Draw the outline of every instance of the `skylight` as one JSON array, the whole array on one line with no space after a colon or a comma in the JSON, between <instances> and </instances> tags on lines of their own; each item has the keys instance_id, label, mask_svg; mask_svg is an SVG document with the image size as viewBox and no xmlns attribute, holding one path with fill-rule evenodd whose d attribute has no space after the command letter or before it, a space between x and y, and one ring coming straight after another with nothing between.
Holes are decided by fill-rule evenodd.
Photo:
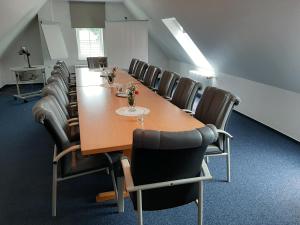
<instances>
[{"instance_id":1,"label":"skylight","mask_svg":"<svg viewBox=\"0 0 300 225\"><path fill-rule=\"evenodd\" d=\"M197 74L203 75L207 77L213 77L215 73L214 69L213 68L202 53L198 48L190 37L184 30L183 28L177 20L173 17L174 18L170 18L162 19L163 22L188 55L191 59L193 62L198 68L197 70L193 70L192 73Z\"/></svg>"}]
</instances>

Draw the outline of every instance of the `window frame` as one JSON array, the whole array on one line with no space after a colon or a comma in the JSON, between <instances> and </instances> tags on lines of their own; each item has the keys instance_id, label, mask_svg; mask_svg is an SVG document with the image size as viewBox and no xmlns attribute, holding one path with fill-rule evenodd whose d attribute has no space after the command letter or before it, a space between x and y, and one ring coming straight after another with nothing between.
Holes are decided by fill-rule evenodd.
<instances>
[{"instance_id":1,"label":"window frame","mask_svg":"<svg viewBox=\"0 0 300 225\"><path fill-rule=\"evenodd\" d=\"M104 47L104 42L103 38L104 34L104 29L102 28L75 28L76 37L78 57L79 60L86 60L87 57L101 57L105 56ZM82 40L80 40L80 30L84 30L84 29L88 30L90 36L90 32L93 32L89 29L97 29L99 32L100 37L99 40L99 46L100 46L99 50L99 54L82 54L82 50L81 52L82 47L81 44ZM91 49L91 41L89 37L89 43Z\"/></svg>"}]
</instances>

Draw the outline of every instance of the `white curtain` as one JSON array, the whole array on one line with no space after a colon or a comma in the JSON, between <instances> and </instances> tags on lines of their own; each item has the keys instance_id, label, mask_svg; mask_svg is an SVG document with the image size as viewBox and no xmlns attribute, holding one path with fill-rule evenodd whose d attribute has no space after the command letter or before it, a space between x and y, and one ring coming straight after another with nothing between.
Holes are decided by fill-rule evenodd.
<instances>
[{"instance_id":1,"label":"white curtain","mask_svg":"<svg viewBox=\"0 0 300 225\"><path fill-rule=\"evenodd\" d=\"M104 40L105 54L108 58L108 64L111 68L111 66L119 66L117 67L128 69L130 62L132 58L137 58L146 62L148 62L148 36L147 21L122 21L120 22L106 22L106 26L104 32Z\"/></svg>"}]
</instances>

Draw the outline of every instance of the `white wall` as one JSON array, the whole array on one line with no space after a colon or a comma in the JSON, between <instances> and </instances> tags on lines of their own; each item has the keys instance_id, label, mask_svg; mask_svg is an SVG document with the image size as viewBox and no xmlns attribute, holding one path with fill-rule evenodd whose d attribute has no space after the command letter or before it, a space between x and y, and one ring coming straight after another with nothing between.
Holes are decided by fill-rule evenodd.
<instances>
[{"instance_id":1,"label":"white wall","mask_svg":"<svg viewBox=\"0 0 300 225\"><path fill-rule=\"evenodd\" d=\"M3 78L3 66L1 60L0 63L0 87L1 89L4 85Z\"/></svg>"},{"instance_id":2,"label":"white wall","mask_svg":"<svg viewBox=\"0 0 300 225\"><path fill-rule=\"evenodd\" d=\"M41 9L38 14L39 20L57 22L60 24L65 41L69 56L68 60L65 60L68 65L82 64L86 64L86 60L78 60L78 53L77 48L76 35L75 31L71 26L69 7L69 2L65 1L57 0L49 0ZM129 11L122 2L114 2L110 3L106 3L106 21L118 21L123 20L126 15L128 20L132 20L136 19ZM163 54L153 41L152 43L149 44L149 51L151 52L149 55L149 61L154 62L159 61L163 65L167 65L167 58L163 56ZM42 35L41 39L44 61L45 65L49 67L48 70L48 74L50 73L52 66L55 62L55 60L51 60L48 51L43 35ZM157 58L162 60L156 60Z\"/></svg>"},{"instance_id":3,"label":"white wall","mask_svg":"<svg viewBox=\"0 0 300 225\"><path fill-rule=\"evenodd\" d=\"M127 17L127 20L134 20L136 19L129 11L125 6L123 3L117 2L112 2L110 3L106 2L105 6L106 16L106 20L109 21L117 21L124 20L124 17Z\"/></svg>"},{"instance_id":4,"label":"white wall","mask_svg":"<svg viewBox=\"0 0 300 225\"><path fill-rule=\"evenodd\" d=\"M168 58L164 53L158 46L151 37L149 34L148 43L149 44L148 51L148 63L152 64L153 65L157 66L163 69L167 69L169 67L168 64Z\"/></svg>"},{"instance_id":5,"label":"white wall","mask_svg":"<svg viewBox=\"0 0 300 225\"><path fill-rule=\"evenodd\" d=\"M294 139L300 141L300 122L299 118L300 112L300 94L298 93L282 89L272 86L256 82L239 77L223 74L219 74L212 81L198 75L189 76L189 70L196 68L192 65L172 60L169 60L169 69L175 72L181 73L201 82L206 86L209 85L215 86L229 91L235 94L241 98L241 104L235 109L245 115L266 125Z\"/></svg>"},{"instance_id":6,"label":"white wall","mask_svg":"<svg viewBox=\"0 0 300 225\"><path fill-rule=\"evenodd\" d=\"M29 50L31 54L30 59L32 65L39 65L43 64L43 61L41 48L40 35L38 27L38 21L36 16L25 28L13 41L6 50L3 54L1 60L2 68L1 72L2 80L3 85L8 84L15 84L15 78L14 74L10 69L11 67L22 66L27 66L27 62L23 56L18 55L18 51L19 51L21 46L26 46Z\"/></svg>"}]
</instances>

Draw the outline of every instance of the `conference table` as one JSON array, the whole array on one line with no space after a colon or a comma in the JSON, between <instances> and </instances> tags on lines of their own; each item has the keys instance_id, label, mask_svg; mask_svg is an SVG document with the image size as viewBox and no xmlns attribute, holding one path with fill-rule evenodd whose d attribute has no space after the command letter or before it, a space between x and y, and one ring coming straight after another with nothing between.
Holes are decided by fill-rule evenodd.
<instances>
[{"instance_id":1,"label":"conference table","mask_svg":"<svg viewBox=\"0 0 300 225\"><path fill-rule=\"evenodd\" d=\"M118 69L116 72L115 84L109 85L106 78L100 76L104 73L99 69L77 68L76 73L77 99L78 105L81 151L83 155L90 155L118 151L123 151L125 155L130 157L133 135L133 131L138 128L143 129L166 131L185 131L203 127L205 125L180 109L164 98L160 96L138 81L126 72ZM139 93L136 97L136 105L150 109L150 113L144 116L144 122L138 121L137 117L131 116L130 117L118 115L115 111L121 107L127 106L127 98L117 97L117 90L116 86L119 84L126 84L130 82L135 84ZM101 196L98 196L97 200L101 200Z\"/></svg>"}]
</instances>

